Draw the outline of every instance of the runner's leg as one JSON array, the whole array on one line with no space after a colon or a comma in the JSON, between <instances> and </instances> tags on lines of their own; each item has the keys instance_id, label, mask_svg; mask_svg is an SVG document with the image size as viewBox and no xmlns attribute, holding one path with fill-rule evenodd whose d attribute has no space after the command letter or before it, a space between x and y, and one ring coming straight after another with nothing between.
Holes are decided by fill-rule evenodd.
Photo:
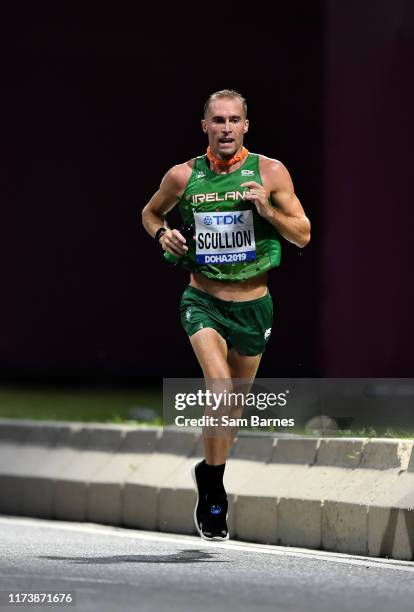
<instances>
[{"instance_id":1,"label":"runner's leg","mask_svg":"<svg viewBox=\"0 0 414 612\"><path fill-rule=\"evenodd\" d=\"M221 392L221 387L226 387L227 391L232 391L232 379L244 379L253 382L259 366L262 355L250 356L241 355L234 349L228 350L225 341L217 331L211 328L204 328L191 336L190 340L197 358L201 367L206 381L217 381L215 391ZM207 435L207 431L203 429L203 442L205 451L206 463L212 465L221 465L225 463L235 432L228 431L227 436L224 429L216 436ZM239 410L232 410L232 416L237 417ZM245 387L243 392L247 393L250 390Z\"/></svg>"},{"instance_id":2,"label":"runner's leg","mask_svg":"<svg viewBox=\"0 0 414 612\"><path fill-rule=\"evenodd\" d=\"M251 380L253 382L260 364L262 354L251 356L241 355L233 348L228 351L227 359L230 369L232 378L234 379L238 378Z\"/></svg>"},{"instance_id":3,"label":"runner's leg","mask_svg":"<svg viewBox=\"0 0 414 612\"><path fill-rule=\"evenodd\" d=\"M262 354L251 356L241 355L233 348L228 351L227 360L230 368L233 386L233 391L237 394L241 392L245 395L249 393L254 381L261 360ZM232 408L231 418L237 418L243 417L243 406L238 404ZM238 433L238 428L236 427L232 430L232 435L231 444Z\"/></svg>"},{"instance_id":4,"label":"runner's leg","mask_svg":"<svg viewBox=\"0 0 414 612\"><path fill-rule=\"evenodd\" d=\"M205 455L205 459L194 466L192 472L198 495L194 511L194 519L196 527L201 537L209 540L213 539L226 540L230 537L227 525L228 503L223 481L224 472L228 453L238 428L225 427L203 427L202 433ZM262 355L253 356L242 356L232 349L228 350L226 342L220 334L213 328L204 328L191 335L190 340L204 375L207 389L217 392L221 392L225 389L229 392L233 390L233 382L232 377L247 380L249 385L243 385L243 393L248 392L256 374ZM214 410L206 408L205 414L214 414ZM233 407L228 407L230 411L232 417Z\"/></svg>"},{"instance_id":5,"label":"runner's leg","mask_svg":"<svg viewBox=\"0 0 414 612\"><path fill-rule=\"evenodd\" d=\"M226 343L222 336L215 330L211 328L203 328L192 335L190 339L192 346L204 375L205 379L209 389L217 393L222 392L226 386L227 391L231 391L231 371L227 359L228 352ZM221 465L225 463L232 440L230 435L226 436L223 430L220 431L220 435L211 435L211 428L203 428L203 442L204 446L206 463L210 465Z\"/></svg>"}]
</instances>

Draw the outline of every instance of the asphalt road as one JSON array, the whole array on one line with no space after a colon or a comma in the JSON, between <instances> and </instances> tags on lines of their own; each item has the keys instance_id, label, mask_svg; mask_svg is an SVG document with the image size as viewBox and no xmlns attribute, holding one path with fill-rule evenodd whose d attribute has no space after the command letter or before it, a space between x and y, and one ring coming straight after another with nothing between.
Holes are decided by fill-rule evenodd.
<instances>
[{"instance_id":1,"label":"asphalt road","mask_svg":"<svg viewBox=\"0 0 414 612\"><path fill-rule=\"evenodd\" d=\"M1 516L0 521L0 598L4 601L9 592L74 592L76 604L72 606L0 604L0 612L19 609L88 612L148 611L155 612L222 612L253 612L257 610L277 612L391 612L414 612L414 563L374 559L300 549L244 544L239 542L209 543L196 538L102 526L89 523L74 523Z\"/></svg>"}]
</instances>

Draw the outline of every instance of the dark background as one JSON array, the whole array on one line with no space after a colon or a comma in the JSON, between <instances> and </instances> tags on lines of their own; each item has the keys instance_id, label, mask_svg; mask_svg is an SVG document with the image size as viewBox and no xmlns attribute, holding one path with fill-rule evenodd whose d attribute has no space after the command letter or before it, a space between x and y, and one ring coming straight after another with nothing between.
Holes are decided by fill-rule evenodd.
<instances>
[{"instance_id":1,"label":"dark background","mask_svg":"<svg viewBox=\"0 0 414 612\"><path fill-rule=\"evenodd\" d=\"M412 253L414 214L411 193L414 96L412 82L414 14L410 1L344 2L326 1L277 3L273 19L253 14L241 19L207 6L201 18L187 23L150 18L136 5L75 14L60 6L42 15L34 8L7 15L1 81L3 101L1 179L2 221L2 280L0 360L2 381L94 382L144 385L169 376L198 376L200 372L179 321L178 304L188 276L184 271L169 267L141 225L140 212L170 166L205 152L206 142L200 128L203 102L213 90L235 87L247 98L251 126L246 143L248 149L282 160L291 172L297 192L312 223L312 242L302 250L284 241L281 267L268 275L277 313L272 337L259 372L261 376L412 377L413 306Z\"/></svg>"}]
</instances>

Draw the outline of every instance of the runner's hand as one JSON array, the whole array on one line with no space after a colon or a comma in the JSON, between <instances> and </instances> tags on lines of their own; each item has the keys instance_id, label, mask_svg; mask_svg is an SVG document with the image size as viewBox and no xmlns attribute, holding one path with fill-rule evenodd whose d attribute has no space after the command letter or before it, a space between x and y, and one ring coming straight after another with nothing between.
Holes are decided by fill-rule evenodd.
<instances>
[{"instance_id":1,"label":"runner's hand","mask_svg":"<svg viewBox=\"0 0 414 612\"><path fill-rule=\"evenodd\" d=\"M250 191L245 195L245 199L253 201L256 207L257 211L262 217L267 218L271 215L272 211L272 207L269 202L266 191L263 186L258 183L254 181L249 181L242 184L241 183L241 187L247 187Z\"/></svg>"},{"instance_id":2,"label":"runner's hand","mask_svg":"<svg viewBox=\"0 0 414 612\"><path fill-rule=\"evenodd\" d=\"M179 231L180 230L174 229L172 230L168 229L163 235L160 240L160 244L164 250L176 256L180 257L186 254L188 248L186 245L186 240Z\"/></svg>"}]
</instances>

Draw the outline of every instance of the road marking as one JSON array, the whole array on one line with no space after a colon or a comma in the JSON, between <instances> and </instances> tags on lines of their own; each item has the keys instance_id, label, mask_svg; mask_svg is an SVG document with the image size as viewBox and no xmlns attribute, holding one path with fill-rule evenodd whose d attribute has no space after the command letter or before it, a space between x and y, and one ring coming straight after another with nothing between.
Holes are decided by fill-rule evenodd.
<instances>
[{"instance_id":1,"label":"road marking","mask_svg":"<svg viewBox=\"0 0 414 612\"><path fill-rule=\"evenodd\" d=\"M414 563L409 561L350 555L345 553L330 552L299 548L231 541L227 542L207 542L197 537L185 535L178 535L160 532L139 531L126 528L89 523L79 523L33 518L23 518L11 516L0 516L0 523L39 527L60 530L94 534L92 535L103 534L125 538L129 538L153 542L189 545L211 549L216 548L229 551L259 553L280 556L307 559L383 569L410 572L414 572Z\"/></svg>"}]
</instances>

